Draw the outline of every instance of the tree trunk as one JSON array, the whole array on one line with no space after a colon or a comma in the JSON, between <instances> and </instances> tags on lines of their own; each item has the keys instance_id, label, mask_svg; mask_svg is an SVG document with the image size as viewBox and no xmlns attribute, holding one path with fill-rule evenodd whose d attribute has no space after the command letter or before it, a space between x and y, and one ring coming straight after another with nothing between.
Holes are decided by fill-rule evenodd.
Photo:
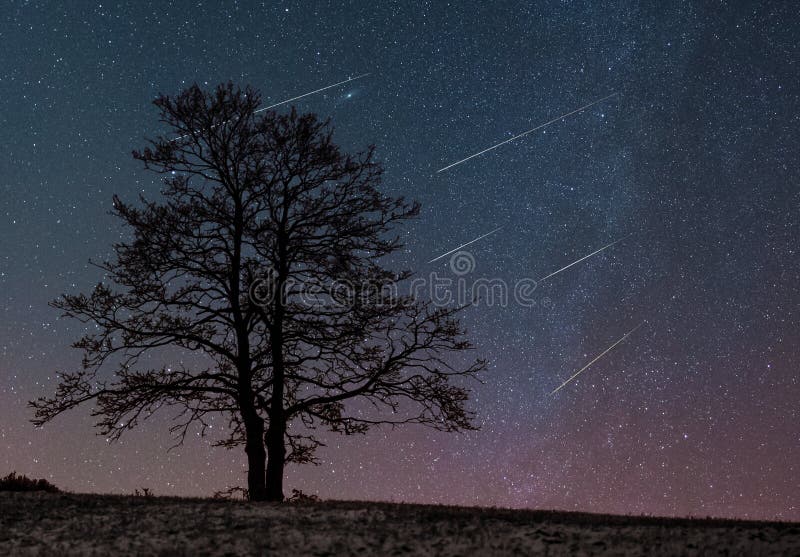
<instances>
[{"instance_id":1,"label":"tree trunk","mask_svg":"<svg viewBox=\"0 0 800 557\"><path fill-rule=\"evenodd\" d=\"M284 500L283 481L286 452L284 436L285 424L282 416L275 420L270 418L270 425L266 434L265 439L268 457L267 461L266 478L266 500L279 502Z\"/></svg>"},{"instance_id":2,"label":"tree trunk","mask_svg":"<svg viewBox=\"0 0 800 557\"><path fill-rule=\"evenodd\" d=\"M278 247L280 260L276 285L276 293L273 322L270 328L270 339L273 371L271 400L268 413L269 423L265 438L265 443L268 457L266 475L266 500L280 502L284 500L283 481L286 454L285 435L287 425L284 406L285 386L285 375L283 321L285 313L284 300L288 263L285 227L288 216L288 206L284 204L281 225L281 232L278 236Z\"/></svg>"},{"instance_id":3,"label":"tree trunk","mask_svg":"<svg viewBox=\"0 0 800 557\"><path fill-rule=\"evenodd\" d=\"M260 417L256 416L245 423L246 439L245 451L248 458L248 496L251 501L264 501L266 497L265 480L266 476L265 472L266 456L263 440L264 425Z\"/></svg>"}]
</instances>

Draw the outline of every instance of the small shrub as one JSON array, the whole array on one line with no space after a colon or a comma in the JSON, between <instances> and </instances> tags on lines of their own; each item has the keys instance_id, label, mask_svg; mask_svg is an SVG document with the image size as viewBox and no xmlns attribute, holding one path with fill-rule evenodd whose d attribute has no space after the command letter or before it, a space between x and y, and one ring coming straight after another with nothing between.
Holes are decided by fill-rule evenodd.
<instances>
[{"instance_id":1,"label":"small shrub","mask_svg":"<svg viewBox=\"0 0 800 557\"><path fill-rule=\"evenodd\" d=\"M152 491L148 488L142 488L141 490L137 489L135 489L134 494L135 497L140 497L150 498L154 497Z\"/></svg>"},{"instance_id":2,"label":"small shrub","mask_svg":"<svg viewBox=\"0 0 800 557\"><path fill-rule=\"evenodd\" d=\"M15 471L0 479L0 491L43 491L51 493L56 493L61 491L45 479L31 479L24 475L17 475Z\"/></svg>"},{"instance_id":3,"label":"small shrub","mask_svg":"<svg viewBox=\"0 0 800 557\"><path fill-rule=\"evenodd\" d=\"M311 494L306 494L300 490L296 489L292 489L292 496L287 499L287 502L292 503L315 503L320 501L320 499L317 495Z\"/></svg>"},{"instance_id":4,"label":"small shrub","mask_svg":"<svg viewBox=\"0 0 800 557\"><path fill-rule=\"evenodd\" d=\"M248 489L237 486L233 487L229 487L224 490L218 491L214 493L213 498L216 499L237 499L241 497L242 499L247 500L249 497ZM239 493L240 497L236 495Z\"/></svg>"}]
</instances>

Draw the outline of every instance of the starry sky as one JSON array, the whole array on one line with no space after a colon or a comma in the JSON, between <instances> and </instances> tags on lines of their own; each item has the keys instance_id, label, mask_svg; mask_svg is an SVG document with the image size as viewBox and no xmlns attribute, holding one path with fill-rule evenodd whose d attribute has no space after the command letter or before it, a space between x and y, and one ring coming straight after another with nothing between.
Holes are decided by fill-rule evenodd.
<instances>
[{"instance_id":1,"label":"starry sky","mask_svg":"<svg viewBox=\"0 0 800 557\"><path fill-rule=\"evenodd\" d=\"M447 259L429 260L498 227L502 229L466 247L476 262L470 277L514 281L542 277L612 242L622 241L537 285L534 306L480 304L463 311L463 321L488 369L471 402L481 431L453 435L416 428L374 431L365 437L326 436L320 466L289 466L287 484L322 497L660 514L800 520L800 246L798 13L791 3L703 2L229 2L97 2L9 2L0 30L0 472L19 471L76 491L130 493L145 486L162 495L203 495L244 482L244 453L209 447L206 439L193 438L171 452L167 412L113 444L94 434L86 407L35 431L26 401L54 391L56 371L78 368L81 354L68 346L84 332L81 324L60 319L47 302L63 292L87 291L102 277L87 260L108 258L112 242L127 236L108 213L114 193L131 202L139 193L157 197L160 183L129 155L161 130L152 99L195 83L210 87L227 80L255 86L269 105L361 74L371 75L296 101L297 109L333 118L337 142L350 151L374 143L385 166L384 192L419 199L422 215L400 231L406 246L390 263L427 275L453 276ZM613 97L443 172L436 170L612 93ZM553 396L552 390L638 324L640 328Z\"/></svg>"}]
</instances>

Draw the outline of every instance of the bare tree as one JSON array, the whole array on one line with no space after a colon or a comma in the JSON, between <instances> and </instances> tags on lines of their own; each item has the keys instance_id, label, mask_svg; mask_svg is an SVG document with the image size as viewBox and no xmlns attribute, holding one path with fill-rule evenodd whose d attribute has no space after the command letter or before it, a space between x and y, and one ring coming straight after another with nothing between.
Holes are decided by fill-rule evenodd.
<instances>
[{"instance_id":1,"label":"bare tree","mask_svg":"<svg viewBox=\"0 0 800 557\"><path fill-rule=\"evenodd\" d=\"M110 284L98 284L89 295L63 295L51 305L95 328L74 345L85 353L81 370L62 374L55 395L32 401L37 426L74 407L93 400L99 431L114 440L165 405L179 408L172 430L180 443L190 427L206 428L208 415L220 412L229 418L229 435L221 445L244 446L248 459L248 494L252 500L282 500L284 468L287 462L312 462L320 442L314 431L320 427L347 434L364 432L373 425L417 423L449 431L471 429L471 413L465 409L469 391L453 377L472 377L485 367L481 360L464 360L462 352L471 348L454 316L457 307L438 308L391 290L411 274L390 271L380 263L402 246L397 238L389 235L394 225L418 215L419 205L380 193L381 171L371 149L354 155L343 154L333 142L330 124L311 115L258 113L259 92L226 84L206 93L195 85L176 97L162 96L154 102L174 137L159 137L133 156L164 176L163 201L140 200L138 207L114 198L114 213L128 226L133 238L115 245L115 259L100 264ZM195 353L205 365L147 367L147 357L170 347Z\"/></svg>"}]
</instances>

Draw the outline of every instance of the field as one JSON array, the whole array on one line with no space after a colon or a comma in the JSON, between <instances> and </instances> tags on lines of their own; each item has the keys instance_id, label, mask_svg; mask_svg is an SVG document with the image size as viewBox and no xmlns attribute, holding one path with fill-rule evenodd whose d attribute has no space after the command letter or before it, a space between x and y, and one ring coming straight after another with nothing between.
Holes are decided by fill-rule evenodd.
<instances>
[{"instance_id":1,"label":"field","mask_svg":"<svg viewBox=\"0 0 800 557\"><path fill-rule=\"evenodd\" d=\"M0 492L0 555L102 555L121 554L174 556L229 555L323 556L342 555L548 555L638 555L661 556L692 555L800 555L800 524L716 520L672 519L555 512L355 502L316 502L297 504L253 504L241 501L100 495Z\"/></svg>"}]
</instances>

